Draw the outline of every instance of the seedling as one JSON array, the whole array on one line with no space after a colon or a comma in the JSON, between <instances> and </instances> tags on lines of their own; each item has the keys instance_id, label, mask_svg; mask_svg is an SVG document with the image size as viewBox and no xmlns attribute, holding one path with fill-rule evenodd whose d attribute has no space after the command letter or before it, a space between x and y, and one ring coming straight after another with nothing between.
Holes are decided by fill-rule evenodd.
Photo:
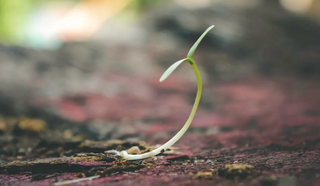
<instances>
[{"instance_id":1,"label":"seedling","mask_svg":"<svg viewBox=\"0 0 320 186\"><path fill-rule=\"evenodd\" d=\"M127 160L132 160L143 159L151 157L156 155L164 151L169 148L175 143L182 137L189 127L194 117L199 104L202 92L202 83L200 75L194 59L193 58L194 53L198 46L201 41L214 26L215 25L212 25L201 35L188 52L187 57L176 62L168 68L160 78L160 82L163 82L178 66L184 62L188 62L192 67L194 71L197 81L198 86L197 93L193 107L188 119L185 124L176 135L167 142L161 146L149 152L141 154L128 154L127 151L123 151L119 152L115 150L106 151L109 152L114 153L119 156Z\"/></svg>"}]
</instances>

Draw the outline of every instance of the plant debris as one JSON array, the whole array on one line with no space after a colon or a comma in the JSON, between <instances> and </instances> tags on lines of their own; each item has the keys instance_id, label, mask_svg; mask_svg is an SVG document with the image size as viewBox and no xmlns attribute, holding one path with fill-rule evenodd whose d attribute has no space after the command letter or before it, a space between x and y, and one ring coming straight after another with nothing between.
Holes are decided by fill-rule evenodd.
<instances>
[{"instance_id":1,"label":"plant debris","mask_svg":"<svg viewBox=\"0 0 320 186\"><path fill-rule=\"evenodd\" d=\"M197 180L198 179L212 179L213 178L212 173L213 172L198 172L194 177L193 175L193 179Z\"/></svg>"},{"instance_id":2,"label":"plant debris","mask_svg":"<svg viewBox=\"0 0 320 186\"><path fill-rule=\"evenodd\" d=\"M21 119L18 123L18 125L19 129L23 130L27 130L36 132L40 132L44 130L46 125L44 121L39 119L32 119L28 118L25 118Z\"/></svg>"},{"instance_id":3,"label":"plant debris","mask_svg":"<svg viewBox=\"0 0 320 186\"><path fill-rule=\"evenodd\" d=\"M224 168L219 168L217 171L218 175L222 177L226 177L228 179L237 180L244 179L248 176L252 174L253 170L253 166L244 164L226 164Z\"/></svg>"}]
</instances>

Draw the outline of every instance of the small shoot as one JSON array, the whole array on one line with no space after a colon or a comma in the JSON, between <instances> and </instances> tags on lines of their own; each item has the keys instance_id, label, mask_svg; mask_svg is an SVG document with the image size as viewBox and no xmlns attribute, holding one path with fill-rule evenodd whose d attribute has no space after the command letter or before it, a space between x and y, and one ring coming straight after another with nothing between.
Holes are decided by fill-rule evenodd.
<instances>
[{"instance_id":1,"label":"small shoot","mask_svg":"<svg viewBox=\"0 0 320 186\"><path fill-rule=\"evenodd\" d=\"M212 25L201 35L191 48L188 53L187 58L182 59L176 62L169 67L164 73L161 77L159 81L162 82L169 77L172 72L181 64L184 62L189 62L191 65L194 71L197 81L198 86L196 98L193 107L189 116L188 119L185 124L176 135L167 142L161 146L149 152L141 154L128 154L128 152L127 151L123 151L119 152L115 150L105 151L107 152L114 153L119 156L127 160L135 160L148 158L156 155L160 153L169 148L175 143L182 137L189 127L194 117L199 104L202 92L202 83L199 71L193 58L194 53L198 46L202 40L207 34L209 31L213 29L214 25Z\"/></svg>"}]
</instances>

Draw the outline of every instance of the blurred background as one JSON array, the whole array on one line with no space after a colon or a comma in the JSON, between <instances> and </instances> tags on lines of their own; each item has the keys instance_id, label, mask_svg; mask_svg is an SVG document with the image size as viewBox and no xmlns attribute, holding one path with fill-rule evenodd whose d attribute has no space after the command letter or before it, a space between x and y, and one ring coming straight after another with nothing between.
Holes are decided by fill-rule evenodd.
<instances>
[{"instance_id":1,"label":"blurred background","mask_svg":"<svg viewBox=\"0 0 320 186\"><path fill-rule=\"evenodd\" d=\"M192 71L188 65L184 65L167 80L162 83L158 82L159 77L172 63L185 57L190 47L205 29L212 24L216 26L206 37L200 45L195 55L204 83L204 93L198 113L189 133L210 135L221 132L228 132L245 129L255 130L261 134L266 133L274 135L284 131L295 132L297 126L319 126L320 104L320 1L316 0L173 0L52 0L0 0L0 131L9 138L2 138L6 154L16 155L26 153L23 144L11 143L12 137L25 131L32 132L34 138L50 141L57 139L81 141L88 139L129 139L148 140L150 144L162 143L171 137L173 133L179 129L189 114L196 92L196 82ZM30 125L21 122L24 118L39 119L44 122L28 120ZM40 145L32 139L33 146Z\"/></svg>"}]
</instances>

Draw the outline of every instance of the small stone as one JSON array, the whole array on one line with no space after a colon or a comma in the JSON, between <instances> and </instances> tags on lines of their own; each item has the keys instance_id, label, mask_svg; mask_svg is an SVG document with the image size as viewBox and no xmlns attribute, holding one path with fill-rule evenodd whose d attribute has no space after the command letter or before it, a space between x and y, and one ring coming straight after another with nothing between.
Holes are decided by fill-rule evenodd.
<instances>
[{"instance_id":1,"label":"small stone","mask_svg":"<svg viewBox=\"0 0 320 186\"><path fill-rule=\"evenodd\" d=\"M129 149L127 151L128 154L141 154L141 152L138 146L134 146Z\"/></svg>"}]
</instances>

